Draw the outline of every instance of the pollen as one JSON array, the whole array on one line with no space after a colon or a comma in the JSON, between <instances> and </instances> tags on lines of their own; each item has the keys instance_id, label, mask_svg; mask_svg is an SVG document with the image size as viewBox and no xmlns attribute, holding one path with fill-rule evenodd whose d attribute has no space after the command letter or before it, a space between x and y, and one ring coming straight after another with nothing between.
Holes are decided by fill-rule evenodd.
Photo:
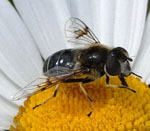
<instances>
[{"instance_id":1,"label":"pollen","mask_svg":"<svg viewBox=\"0 0 150 131\"><path fill-rule=\"evenodd\" d=\"M14 125L10 125L10 131L150 131L150 88L138 78L131 76L127 77L126 80L130 88L135 89L136 93L124 88L117 88L106 85L106 78L105 76L93 82L88 83L82 85L88 94L93 100L92 104L93 106L93 112L90 117L87 115L91 110L90 102L79 87L79 83L60 83L58 91L56 97L51 99L44 104L34 109L33 107L41 103L45 100L49 98L52 94L55 87L51 87L51 88L35 95L28 97L23 106L20 106L18 113L13 119ZM122 85L117 76L110 79L110 83L114 85Z\"/></svg>"}]
</instances>

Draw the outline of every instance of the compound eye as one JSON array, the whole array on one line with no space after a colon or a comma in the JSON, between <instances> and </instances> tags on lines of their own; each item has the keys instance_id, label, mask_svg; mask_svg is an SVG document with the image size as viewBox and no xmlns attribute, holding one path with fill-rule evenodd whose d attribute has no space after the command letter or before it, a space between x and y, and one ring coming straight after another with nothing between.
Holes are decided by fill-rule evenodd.
<instances>
[{"instance_id":1,"label":"compound eye","mask_svg":"<svg viewBox=\"0 0 150 131\"><path fill-rule=\"evenodd\" d=\"M121 67L119 62L116 57L115 57L113 53L111 53L111 54L107 56L106 66L106 70L108 74L114 76L120 74L121 70Z\"/></svg>"}]
</instances>

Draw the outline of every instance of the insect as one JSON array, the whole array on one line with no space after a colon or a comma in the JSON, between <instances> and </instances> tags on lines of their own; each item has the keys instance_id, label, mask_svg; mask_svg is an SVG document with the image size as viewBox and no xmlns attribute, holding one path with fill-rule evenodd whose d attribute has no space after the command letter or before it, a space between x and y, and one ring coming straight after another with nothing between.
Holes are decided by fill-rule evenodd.
<instances>
[{"instance_id":1,"label":"insect","mask_svg":"<svg viewBox=\"0 0 150 131\"><path fill-rule=\"evenodd\" d=\"M39 104L32 108L34 109L45 103L52 98L56 96L59 86L60 83L73 83L78 82L80 87L83 92L84 95L86 96L90 103L91 110L88 115L89 116L93 113L93 108L92 104L93 100L88 94L84 88L84 83L92 82L106 74L106 81L107 85L114 87L127 89L135 93L136 91L129 87L125 79L125 77L126 77L132 74L137 76L140 77L131 71L130 64L132 60L129 56L127 51L124 48L120 47L116 47L114 48L108 47L100 43L100 42L94 34L86 24L79 19L77 18L71 18L66 22L65 31L66 37L68 41L76 44L84 45L85 47L81 48L65 49L57 52L48 57L44 64L43 69L43 73L46 78L47 78L46 82L38 85L39 87L43 87L36 91L29 93L25 93L25 92L30 90L32 91L38 86L34 86L31 84L35 82L33 82L28 85L13 97L16 100L39 93L53 86L56 86L54 90L53 95L47 99L43 102ZM109 76L118 76L122 84L123 85L111 85L109 81ZM83 78L79 78L76 76L83 76L81 75L85 75L87 76Z\"/></svg>"}]
</instances>

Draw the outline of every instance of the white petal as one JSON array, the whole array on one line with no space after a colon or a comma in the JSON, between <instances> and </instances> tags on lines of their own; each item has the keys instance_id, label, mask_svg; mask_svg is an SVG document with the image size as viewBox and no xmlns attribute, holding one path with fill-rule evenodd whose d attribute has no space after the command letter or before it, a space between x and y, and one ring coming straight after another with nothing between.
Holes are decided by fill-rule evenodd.
<instances>
[{"instance_id":1,"label":"white petal","mask_svg":"<svg viewBox=\"0 0 150 131\"><path fill-rule=\"evenodd\" d=\"M64 32L64 25L69 16L68 8L66 2L66 1L48 0L36 0L36 2L32 0L26 0L22 1L18 0L14 0L14 2L18 10L24 21L31 33L37 44L39 48L39 49L44 57L45 58L46 58L52 53L56 51L66 47L65 45Z\"/></svg>"},{"instance_id":2,"label":"white petal","mask_svg":"<svg viewBox=\"0 0 150 131\"><path fill-rule=\"evenodd\" d=\"M21 88L17 86L19 85L17 85L13 82L11 82L13 81L9 79L4 73L0 71L0 94L3 98L4 97L11 102L17 105L19 105L23 102L21 101L12 101L12 95L13 97L16 93L16 92Z\"/></svg>"},{"instance_id":3,"label":"white petal","mask_svg":"<svg viewBox=\"0 0 150 131\"><path fill-rule=\"evenodd\" d=\"M16 105L10 102L8 102L10 101L0 95L0 102L1 106L0 117L0 122L1 120L0 125L0 129L8 129L9 127L13 122L12 121L13 117L15 116L17 112L17 108L18 108Z\"/></svg>"},{"instance_id":4,"label":"white petal","mask_svg":"<svg viewBox=\"0 0 150 131\"><path fill-rule=\"evenodd\" d=\"M106 45L110 45L111 47L113 40L113 24L114 20L115 2L113 1L103 0L99 1L95 0L90 1L86 0L73 0L75 1L70 1L69 10L70 8L71 16L79 18L88 26L89 26L96 36L99 38L100 42Z\"/></svg>"},{"instance_id":5,"label":"white petal","mask_svg":"<svg viewBox=\"0 0 150 131\"><path fill-rule=\"evenodd\" d=\"M143 31L146 13L147 5L147 0L143 1L144 0L127 0L123 1L117 0L114 1L110 0L98 0L100 1L94 0L90 1L86 0L73 0L75 1L70 1L69 10L70 8L71 16L80 18L83 21L89 26L98 37L101 42L101 43L112 46L112 45L117 46L121 46L126 48L131 56L136 56L140 43ZM136 52L135 50L136 47Z\"/></svg>"},{"instance_id":6,"label":"white petal","mask_svg":"<svg viewBox=\"0 0 150 131\"><path fill-rule=\"evenodd\" d=\"M41 28L41 33L45 33L40 35L38 39L37 37L37 42L39 47L41 47L40 43L45 46L41 50L45 57L49 55L48 51L53 48L50 46L53 44L55 45L52 47L55 48L53 52L58 50L58 42L60 47L61 48L65 47L60 45L65 42L63 40L64 35L63 34L62 27L67 19L66 18L70 16L69 13L71 14L72 17L78 17L88 25L100 39L101 43L108 45L122 46L129 50L130 56L136 56L140 42L144 24L144 20L146 13L147 0L143 1L144 0L126 1L121 1L117 0L115 1L107 0L109 1L103 0L99 1L95 0L91 1L85 0L79 1L81 0L69 1L70 2L62 1L61 4L59 0L51 1L45 0L41 2L36 0L36 2L29 0L23 1L15 0L15 3L23 18L29 28L30 28L33 35L35 34L35 30L39 32ZM51 33L51 25L53 26L53 30L55 30L53 33L57 34L57 36ZM61 29L57 27L56 23L60 23ZM43 35L47 40L47 41L42 40ZM69 12L67 11L66 2L68 5ZM137 51L134 51L134 48L137 47ZM44 22L48 26L43 25ZM56 38L60 38L59 40L55 40ZM32 18L36 16L36 19ZM58 33L56 30L59 30ZM36 38L37 34L36 36L33 38ZM54 40L54 36L56 36Z\"/></svg>"},{"instance_id":7,"label":"white petal","mask_svg":"<svg viewBox=\"0 0 150 131\"><path fill-rule=\"evenodd\" d=\"M150 83L150 59L149 61L150 55L150 13L149 13L146 23L144 32L143 37L141 44L141 45L138 56L137 55L136 61L134 66L134 70L135 72L140 74L143 78L143 80L147 82L148 83Z\"/></svg>"},{"instance_id":8,"label":"white petal","mask_svg":"<svg viewBox=\"0 0 150 131\"><path fill-rule=\"evenodd\" d=\"M146 79L146 83L149 84L150 84L150 73L149 73Z\"/></svg>"},{"instance_id":9,"label":"white petal","mask_svg":"<svg viewBox=\"0 0 150 131\"><path fill-rule=\"evenodd\" d=\"M41 74L42 64L42 60L38 51L38 50L34 44L33 40L26 29L23 23L14 9L10 4L9 2L5 0L1 0L0 3L0 51L0 55L1 61L0 68L2 72L6 74L6 76L20 86L23 86L33 79Z\"/></svg>"},{"instance_id":10,"label":"white petal","mask_svg":"<svg viewBox=\"0 0 150 131\"><path fill-rule=\"evenodd\" d=\"M142 37L145 21L146 14L147 8L147 0L127 0L123 1L117 0L116 3L115 19L114 24L114 45L117 46L121 46L125 47L128 51L130 55L136 57L137 53L139 49Z\"/></svg>"}]
</instances>

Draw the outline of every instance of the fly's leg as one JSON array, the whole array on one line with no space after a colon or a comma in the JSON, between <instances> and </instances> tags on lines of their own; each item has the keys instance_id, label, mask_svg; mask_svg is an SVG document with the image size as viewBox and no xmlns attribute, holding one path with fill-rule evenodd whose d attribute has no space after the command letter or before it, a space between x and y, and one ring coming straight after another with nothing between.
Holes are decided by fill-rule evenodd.
<instances>
[{"instance_id":1,"label":"fly's leg","mask_svg":"<svg viewBox=\"0 0 150 131\"><path fill-rule=\"evenodd\" d=\"M34 109L44 104L51 99L56 96L59 86L59 84L57 84L53 92L52 96L47 99L41 103L33 107L33 109Z\"/></svg>"},{"instance_id":2,"label":"fly's leg","mask_svg":"<svg viewBox=\"0 0 150 131\"><path fill-rule=\"evenodd\" d=\"M92 114L93 110L93 103L92 105L93 100L92 99L88 94L84 88L82 84L84 83L79 83L80 88L83 92L85 96L86 96L90 103L90 107L91 111L86 115L89 116Z\"/></svg>"},{"instance_id":3,"label":"fly's leg","mask_svg":"<svg viewBox=\"0 0 150 131\"><path fill-rule=\"evenodd\" d=\"M135 93L137 92L133 89L128 87L128 85L124 77L125 76L120 75L119 78L123 86L122 87L122 88L126 88L131 91Z\"/></svg>"},{"instance_id":4,"label":"fly's leg","mask_svg":"<svg viewBox=\"0 0 150 131\"><path fill-rule=\"evenodd\" d=\"M69 79L64 81L62 81L67 83L76 82L80 82L79 85L81 89L89 101L90 103L90 105L91 111L86 115L89 116L92 114L93 110L93 105L92 104L93 100L92 99L88 94L84 88L82 84L85 83L91 82L94 81L94 80L87 77L85 78L71 79Z\"/></svg>"},{"instance_id":5,"label":"fly's leg","mask_svg":"<svg viewBox=\"0 0 150 131\"><path fill-rule=\"evenodd\" d=\"M107 86L109 86L117 88L125 88L135 93L136 91L133 89L128 87L128 85L126 81L122 75L119 76L119 78L122 84L122 86L109 84L109 76L106 75L106 80Z\"/></svg>"},{"instance_id":6,"label":"fly's leg","mask_svg":"<svg viewBox=\"0 0 150 131\"><path fill-rule=\"evenodd\" d=\"M106 82L108 86L109 84L109 76L106 75Z\"/></svg>"}]
</instances>

